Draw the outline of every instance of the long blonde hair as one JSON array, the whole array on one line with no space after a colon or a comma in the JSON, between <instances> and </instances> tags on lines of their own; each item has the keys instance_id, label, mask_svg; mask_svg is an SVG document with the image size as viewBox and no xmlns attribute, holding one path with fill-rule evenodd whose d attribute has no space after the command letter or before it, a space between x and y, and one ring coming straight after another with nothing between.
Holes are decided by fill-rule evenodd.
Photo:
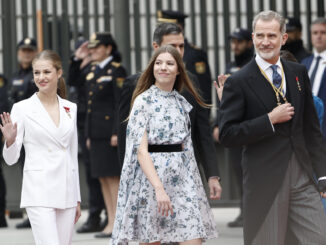
<instances>
[{"instance_id":1,"label":"long blonde hair","mask_svg":"<svg viewBox=\"0 0 326 245\"><path fill-rule=\"evenodd\" d=\"M62 70L62 62L60 57L55 51L51 50L43 50L43 51L36 55L37 56L33 59L32 64L34 67L35 62L39 60L46 60L51 61L54 67L57 71ZM62 98L66 99L67 96L66 91L66 84L64 79L63 76L61 76L58 81L58 83L57 94Z\"/></svg>"},{"instance_id":2,"label":"long blonde hair","mask_svg":"<svg viewBox=\"0 0 326 245\"><path fill-rule=\"evenodd\" d=\"M167 53L171 54L176 61L178 67L179 73L176 78L173 89L175 89L179 92L182 91L183 87L186 87L190 93L194 96L195 100L202 106L207 108L210 107L208 104L204 103L201 97L194 86L190 80L188 76L181 56L177 50L170 45L166 45L168 46L163 46L156 50L151 59L147 67L138 80L137 84L132 96L131 104L131 108L132 108L135 98L142 93L148 89L155 83L155 79L153 71L154 65L156 60L159 55L163 53Z\"/></svg>"}]
</instances>

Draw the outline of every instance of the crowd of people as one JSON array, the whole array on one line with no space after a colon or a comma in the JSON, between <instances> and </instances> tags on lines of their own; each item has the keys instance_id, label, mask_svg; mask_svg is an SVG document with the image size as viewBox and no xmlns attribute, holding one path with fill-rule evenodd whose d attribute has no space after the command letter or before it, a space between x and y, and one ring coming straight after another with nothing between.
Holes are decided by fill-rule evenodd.
<instances>
[{"instance_id":1,"label":"crowd of people","mask_svg":"<svg viewBox=\"0 0 326 245\"><path fill-rule=\"evenodd\" d=\"M78 164L78 148L80 148L80 158L85 165L88 190L88 216L86 222L76 229L78 233L97 232L95 238L111 238L111 244L126 244L130 241L137 241L144 244L163 243L201 244L203 240L216 238L218 233L199 172L198 165L202 164L208 184L210 200L221 199L222 190L216 150L217 144L223 146L240 191L240 213L236 220L228 223L229 227L244 227L244 244L322 244L326 239L326 206L321 207L326 197L326 124L325 118L326 87L326 18L320 18L312 22L310 29L313 54L305 49L301 38L302 26L297 18L285 18L273 11L263 11L255 16L251 30L238 27L228 36L234 60L227 65L224 73L219 75L214 83L217 95L216 119L210 124L211 97L212 79L206 52L188 42L184 34L186 14L176 11L157 11L158 24L154 30L152 44L154 53L145 70L129 76L121 63L122 59L118 46L111 33L101 32L94 33L89 40L80 39L76 44L76 49L70 61L67 84L76 92L76 104L68 101L61 60L56 52L47 49L37 54L36 40L26 37L16 46L20 70L8 80L0 75L0 128L3 135L3 157L7 164L21 163L23 167L23 179L21 207L26 209L28 217L17 228L31 227L36 244L71 245L73 229L80 216L80 194ZM6 187L0 165L0 227L6 227L5 208ZM102 220L100 215L104 210L106 219Z\"/></svg>"}]
</instances>

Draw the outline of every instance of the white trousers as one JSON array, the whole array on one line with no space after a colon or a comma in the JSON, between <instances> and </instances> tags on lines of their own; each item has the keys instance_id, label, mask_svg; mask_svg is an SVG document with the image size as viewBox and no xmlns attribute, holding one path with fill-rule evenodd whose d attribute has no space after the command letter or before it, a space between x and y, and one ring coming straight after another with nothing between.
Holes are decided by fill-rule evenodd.
<instances>
[{"instance_id":1,"label":"white trousers","mask_svg":"<svg viewBox=\"0 0 326 245\"><path fill-rule=\"evenodd\" d=\"M26 210L28 216L31 224L34 239L36 245L71 245L72 236L73 232L75 215L76 215L76 207L64 209L60 209L43 207L27 207Z\"/></svg>"}]
</instances>

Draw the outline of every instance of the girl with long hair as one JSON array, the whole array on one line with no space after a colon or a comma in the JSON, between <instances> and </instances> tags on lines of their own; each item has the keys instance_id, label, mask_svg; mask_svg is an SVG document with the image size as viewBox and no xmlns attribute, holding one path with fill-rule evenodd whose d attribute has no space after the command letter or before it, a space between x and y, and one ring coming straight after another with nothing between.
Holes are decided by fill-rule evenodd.
<instances>
[{"instance_id":1,"label":"girl with long hair","mask_svg":"<svg viewBox=\"0 0 326 245\"><path fill-rule=\"evenodd\" d=\"M215 223L200 177L195 158L191 140L189 112L193 108L179 92L184 87L190 91L201 106L208 106L201 99L189 80L184 67L182 59L178 51L171 46L163 46L155 52L149 64L139 80L132 99L132 108L128 120L126 150L120 183L116 217L112 238L112 244L122 244L132 241L137 241L142 244L179 242L186 244L201 244L203 239L209 239L217 237Z\"/></svg>"}]
</instances>

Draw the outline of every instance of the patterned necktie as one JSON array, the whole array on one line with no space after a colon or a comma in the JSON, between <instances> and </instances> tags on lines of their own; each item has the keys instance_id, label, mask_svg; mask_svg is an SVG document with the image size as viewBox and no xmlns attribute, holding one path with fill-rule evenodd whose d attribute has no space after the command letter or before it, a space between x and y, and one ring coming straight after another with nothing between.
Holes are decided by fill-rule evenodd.
<instances>
[{"instance_id":1,"label":"patterned necktie","mask_svg":"<svg viewBox=\"0 0 326 245\"><path fill-rule=\"evenodd\" d=\"M280 87L282 83L282 79L281 75L277 72L277 67L279 66L275 65L272 65L270 66L273 71L272 77L274 86L277 88L281 88Z\"/></svg>"},{"instance_id":2,"label":"patterned necktie","mask_svg":"<svg viewBox=\"0 0 326 245\"><path fill-rule=\"evenodd\" d=\"M314 81L317 71L321 57L322 56L317 56L316 59L316 63L312 72L311 75L310 79L311 83L311 87L313 87Z\"/></svg>"}]
</instances>

